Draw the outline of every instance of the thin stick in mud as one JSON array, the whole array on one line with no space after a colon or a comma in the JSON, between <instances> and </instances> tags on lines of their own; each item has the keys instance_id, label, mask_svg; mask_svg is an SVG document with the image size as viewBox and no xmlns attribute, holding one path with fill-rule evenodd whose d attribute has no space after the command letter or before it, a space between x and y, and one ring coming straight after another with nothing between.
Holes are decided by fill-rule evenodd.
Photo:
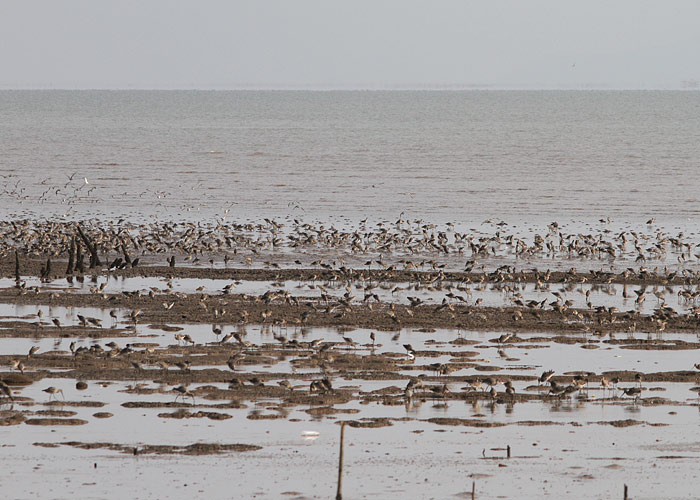
<instances>
[{"instance_id":1,"label":"thin stick in mud","mask_svg":"<svg viewBox=\"0 0 700 500\"><path fill-rule=\"evenodd\" d=\"M342 500L342 474L344 455L344 446L345 422L341 422L340 439L340 450L339 455L338 478L337 487L336 500Z\"/></svg>"}]
</instances>

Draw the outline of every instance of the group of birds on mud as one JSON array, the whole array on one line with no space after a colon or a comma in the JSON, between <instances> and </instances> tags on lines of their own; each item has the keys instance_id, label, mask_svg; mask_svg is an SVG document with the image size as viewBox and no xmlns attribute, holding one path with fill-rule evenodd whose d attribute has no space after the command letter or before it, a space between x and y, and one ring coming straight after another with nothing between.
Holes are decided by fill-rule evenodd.
<instances>
[{"instance_id":1,"label":"group of birds on mud","mask_svg":"<svg viewBox=\"0 0 700 500\"><path fill-rule=\"evenodd\" d=\"M605 228L589 234L563 232L558 223L550 223L543 234L535 233L530 242L515 232L507 234L506 223L489 221L496 229L489 236L480 231L458 232L452 222L442 227L422 221L400 218L394 222L384 221L372 227L363 219L356 228L347 229L296 220L281 222L269 219L256 223L167 223L133 224L122 220L103 223L81 222L80 231L84 230L95 250L104 255L124 254L124 260L117 256L107 267L107 271L136 267L139 257L130 259L129 252L151 259L164 254L184 254L183 262L200 265L214 264L213 256L224 256L225 267L239 254L246 265L261 264L268 268L281 269L280 263L298 256L293 265L303 266L302 257L317 256L307 265L333 273L339 280L362 279L362 270L387 272L428 270L432 275L423 279L423 286L447 292L435 312L454 310L453 303L469 303L470 289L463 285L491 283L508 296L511 303L520 309L535 312L546 308L584 320L562 290L550 292L555 300L526 299L514 284L526 278L526 271L516 273L515 266L501 265L488 273L485 263L502 258L534 259L599 261L610 265L616 261L643 263L638 269L630 267L618 275L604 270L581 273L572 268L563 273L563 282L583 284L590 278L603 284L618 279L656 280L659 284L681 283L686 287L678 291L679 298L689 303L689 313L700 319L700 308L693 305L700 295L696 286L700 271L693 271L693 264L700 260L699 243L688 241L682 233L673 235L659 231L646 232L631 230L612 231ZM76 223L5 220L0 223L0 258L7 259L19 250L26 257L65 257L76 243ZM544 372L539 382L550 383L549 395L564 398L586 387L586 378L575 378L565 387L551 380L552 372ZM662 331L668 319L677 313L665 300L668 290L653 291L660 304L650 317ZM487 388L495 400L497 384L504 383L506 395L516 395L511 381L488 378L470 382L471 389ZM592 305L588 289L585 293L587 307L597 314L598 323L613 321L617 308ZM533 269L528 276L539 291L548 289L551 272ZM270 291L258 298L268 304L278 300L296 300L289 292ZM332 392L332 384L328 376L310 383L311 392ZM638 306L648 296L645 286L633 291L637 298L628 293L627 285L623 283L623 298L633 297ZM404 392L407 399L412 399L423 382L417 378L411 378ZM100 319L78 315L81 326L102 327ZM625 396L640 397L641 385L620 389ZM195 397L185 385L174 388L178 398ZM349 307L354 298L349 291L342 298L335 297L341 307ZM425 304L423 299L410 295L408 310ZM617 381L601 377L601 386L606 390L617 385ZM185 344L195 344L188 334L180 334L176 340ZM445 384L429 389L436 394L444 394L450 389ZM364 300L380 298L368 284ZM52 398L63 391L50 386L44 391ZM132 348L111 348L114 355L128 354ZM183 371L190 370L189 363L185 360L176 365ZM653 270L646 267L648 260L661 263ZM19 359L14 367L22 372L25 364ZM407 356L414 357L416 352L407 344ZM329 302L329 294L322 290L320 299ZM70 349L78 356L89 348ZM235 354L229 361L229 367L235 371ZM176 266L173 255L167 259L170 267ZM517 321L523 314L516 310L512 320ZM450 268L459 272L457 276L447 276ZM60 329L60 320L52 318L53 324ZM241 351L248 347L240 337ZM105 288L95 287L94 293L102 293ZM230 332L223 342L236 337ZM632 320L638 312L627 312ZM267 254L276 262L264 261ZM172 307L172 303L164 302L165 309ZM166 361L161 361L161 368L167 369ZM470 304L480 306L479 298ZM360 265L353 268L350 261Z\"/></svg>"},{"instance_id":2,"label":"group of birds on mud","mask_svg":"<svg viewBox=\"0 0 700 500\"><path fill-rule=\"evenodd\" d=\"M568 384L562 384L554 380L555 370L546 370L539 376L537 390L539 391L543 385L550 385L547 395L558 399L570 397L580 391L585 391L588 398L589 378L596 375L594 373L578 374L573 376ZM516 391L512 381L505 377L486 377L484 378L471 378L466 380L467 385L461 389L468 392L481 390L488 393L492 401L497 402L500 398L496 387L502 384L505 389L504 401L515 400ZM615 395L614 390L620 390L622 395L633 397L635 401L641 396L643 387L641 383L643 378L642 373L636 373L634 379L637 385L629 387L618 387L620 380L619 376L609 378L604 375L600 377L600 388L603 392L604 398L607 391L611 391L611 396ZM425 386L421 377L411 377L404 390L404 395L407 403L412 401L418 388L425 389L430 394L437 396L443 396L449 392L451 392L447 384ZM415 351L409 343L403 346L412 359L415 355ZM449 373L449 370L444 372L440 371L441 366L435 366L434 369L443 374ZM695 368L700 371L700 364L696 364Z\"/></svg>"},{"instance_id":3,"label":"group of birds on mud","mask_svg":"<svg viewBox=\"0 0 700 500\"><path fill-rule=\"evenodd\" d=\"M309 386L309 393L325 394L334 392L332 381L332 351L343 345L352 347L356 344L351 338L345 338L343 343L324 342L321 338L308 342L291 341L282 336L274 336L283 345L313 352L323 378L312 380ZM549 387L547 395L555 399L569 398L579 391L585 392L587 398L590 378L597 376L590 372L567 377L568 383L554 381L555 370L546 370L538 377L537 391L544 385ZM505 377L492 376L483 378L468 377L463 380L468 384L462 390L470 392L479 390L487 392L492 402L515 401L516 391L512 381ZM141 352L147 356L155 354L155 348L151 345L138 352L129 346L122 348L112 340L104 345L109 351L96 344L89 347L76 347L75 341L70 344L71 354L76 358L85 355L110 358L129 357L133 353ZM407 404L412 404L415 398L444 397L451 391L447 383L432 385L428 383L424 375L410 377L403 394ZM223 345L230 337L236 340L238 346L226 361L228 368L235 373L238 365L256 346L245 340L239 332L232 332L219 339L223 332L220 326L213 325L212 330L217 338L216 344ZM635 386L620 388L620 377L599 376L599 383L604 395L609 390L614 397L614 391L620 391L622 395L634 398L635 402L642 394L642 374L638 372L634 374ZM235 377L229 381L229 389L240 389L247 382L254 387L264 387L264 382L256 377L241 378ZM434 363L422 367L426 372L433 371L439 376L450 374L456 369L448 364ZM25 363L38 353L40 347L32 346L24 359L13 359L11 363L13 369L24 373ZM195 404L195 396L186 383L172 388L176 395L175 400L190 398ZM410 344L403 344L408 363L423 355ZM65 400L63 390L51 386L42 390L49 395L49 401L56 399L58 394ZM503 347L517 336L512 333L505 333L492 341ZM178 344L194 345L195 341L187 334L176 333L174 337ZM172 364L183 373L189 373L191 368L190 360L184 359ZM3 382L0 386L0 393L13 400L11 389ZM277 385L292 392L296 389L288 380L280 380ZM170 364L162 359L153 363L166 373ZM131 366L140 373L143 369L142 362L131 360ZM375 350L376 332L370 332L371 350ZM75 387L80 390L87 388L87 383L80 381ZM500 397L496 387L503 384L504 396ZM700 362L693 367L700 372Z\"/></svg>"},{"instance_id":4,"label":"group of birds on mud","mask_svg":"<svg viewBox=\"0 0 700 500\"><path fill-rule=\"evenodd\" d=\"M640 231L632 229L615 231L602 227L585 234L581 232L565 233L557 222L550 223L545 231L535 232L531 239L519 234L516 228L508 234L506 222L485 221L493 232L487 233L488 228L474 228L460 233L450 221L441 226L418 219L400 218L393 222L386 220L371 226L365 218L353 227L336 227L317 222L309 223L290 216L282 222L267 218L262 222L226 223L221 220L211 224L188 222L137 224L123 220L102 222L84 221L79 223L101 254L120 253L125 249L147 257L171 252L185 256L184 262L207 264L207 256L224 256L227 264L236 254L244 255L243 263L251 264L264 258L265 254L293 259L297 257L332 253L330 258L313 258L308 264L328 270L343 268L346 258L360 264L366 261L367 267L386 270L445 269L461 270L465 254L472 257L463 270L468 273L479 270L478 259L513 257L522 260L533 258L566 261L577 259L612 264L617 260L646 264L654 261L669 265L693 264L700 262L700 242L689 241L682 232L671 234L660 230ZM48 257L67 256L78 222L6 220L0 223L0 257L9 255L17 249L28 255ZM367 255L373 256L371 260L358 260ZM454 260L438 260L456 255ZM418 261L407 257L426 257ZM653 228L653 218L647 226Z\"/></svg>"}]
</instances>

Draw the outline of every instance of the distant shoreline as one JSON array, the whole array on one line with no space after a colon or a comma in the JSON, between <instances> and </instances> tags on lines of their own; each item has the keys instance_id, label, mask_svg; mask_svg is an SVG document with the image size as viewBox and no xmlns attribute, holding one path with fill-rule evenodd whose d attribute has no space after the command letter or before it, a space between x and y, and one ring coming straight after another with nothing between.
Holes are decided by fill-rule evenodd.
<instances>
[{"instance_id":1,"label":"distant shoreline","mask_svg":"<svg viewBox=\"0 0 700 500\"><path fill-rule=\"evenodd\" d=\"M106 91L125 92L136 91L181 92L185 91L190 92L487 92L491 91L496 92L696 92L700 91L700 86L617 87L599 85L591 86L564 87L550 86L501 86L495 85L415 86L314 86L310 85L286 86L247 85L235 86L194 86L190 87L166 86L145 86L141 87L119 86L110 87L106 86L21 86L0 84L0 92L7 91Z\"/></svg>"}]
</instances>

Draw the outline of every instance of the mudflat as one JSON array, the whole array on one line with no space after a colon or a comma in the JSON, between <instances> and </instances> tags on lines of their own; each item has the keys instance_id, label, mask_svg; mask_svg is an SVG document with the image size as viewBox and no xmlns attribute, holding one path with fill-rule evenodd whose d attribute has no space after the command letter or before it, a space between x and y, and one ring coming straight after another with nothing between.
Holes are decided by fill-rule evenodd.
<instances>
[{"instance_id":1,"label":"mudflat","mask_svg":"<svg viewBox=\"0 0 700 500\"><path fill-rule=\"evenodd\" d=\"M617 490L618 480L609 462L624 459L627 473L641 483L654 457L688 457L663 460L691 460L699 450L681 437L698 412L700 384L698 278L688 241L657 233L608 239L559 234L554 226L532 243L499 234L470 239L442 229L403 224L391 230L337 231L299 226L287 232L274 223L210 228L157 226L101 227L92 223L61 225L23 222L4 226L0 275L0 341L5 345L0 356L0 427L13 430L10 441L16 449L77 454L88 459L116 455L136 461L142 456L246 456L240 467L284 467L290 454L316 450L293 469L299 473L315 459L332 472L337 450L335 423L349 424L348 442L396 459L381 459L381 469L409 478L407 441L421 458L412 457L430 470L459 452L485 490L509 494L492 463L514 468L519 482L529 474L549 474L552 460L563 461L582 474L601 479L603 491ZM354 471L372 476L366 491L377 496L387 486L384 477L355 464ZM283 494L290 482L273 471L271 481L261 486L268 495ZM333 489L330 475L323 486L294 482L297 496ZM595 438L624 443L613 456L591 444ZM557 429L565 429L577 453L569 456ZM436 487L439 495L460 494L445 483ZM504 456L504 443L518 451ZM532 266L547 258L552 266ZM632 440L626 430L641 429Z\"/></svg>"}]
</instances>

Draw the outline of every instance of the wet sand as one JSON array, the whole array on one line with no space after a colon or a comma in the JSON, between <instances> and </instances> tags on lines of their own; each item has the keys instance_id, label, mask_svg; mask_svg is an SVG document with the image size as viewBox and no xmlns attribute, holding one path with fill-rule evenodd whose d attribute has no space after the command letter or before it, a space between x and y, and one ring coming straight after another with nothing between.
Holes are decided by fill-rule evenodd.
<instances>
[{"instance_id":1,"label":"wet sand","mask_svg":"<svg viewBox=\"0 0 700 500\"><path fill-rule=\"evenodd\" d=\"M465 496L473 480L453 481L457 475L478 481L479 499L516 494L502 480L514 474L512 487L554 498L581 493L587 480L597 479L595 497L617 495L622 480L612 472L621 460L628 481L662 498L645 471L659 460L675 461L675 476L689 474L700 449L682 437L694 425L700 405L700 370L696 369L700 312L695 308L698 275L691 269L640 266L615 271L575 270L576 258L556 261L561 271L503 264L490 270L400 269L402 259L385 257L356 267L321 263L328 249L317 256L315 267L291 266L291 256L267 249L265 268L214 265L230 255L213 249L205 256L189 249L201 262L163 266L155 246L138 266L108 266L124 252L117 245L100 253L103 264L66 275L65 235L21 250L19 281L14 282L15 254L6 250L0 262L0 274L9 279L0 290L0 376L10 394L0 395L0 427L8 445L26 457L10 467L19 476L28 462L55 456L112 463L123 476L133 467L123 460L175 456L228 457L241 472L243 496L306 498L328 496L333 489L338 422L350 425L346 497L401 498L412 479L411 462L429 475L417 488L421 497ZM292 479L282 471L294 453L305 457L289 469L298 477L318 469L318 481ZM590 444L598 436L622 446L610 453ZM210 483L199 481L199 492L210 492L224 472L216 467ZM201 281L201 290L177 291L178 280ZM548 478L545 488L524 486L527 475ZM173 484L184 483L189 465L177 465ZM370 466L363 466L353 447L367 449ZM97 494L113 483L98 472ZM31 485L14 486L18 497L32 493ZM237 293L249 283L258 283L255 293ZM269 482L259 476L258 468L271 469ZM504 443L517 450L510 459L504 455ZM544 382L538 379L550 367L556 372ZM151 471L173 464L149 462ZM578 485L573 491L564 486L573 476ZM568 472L551 466L552 460L566 465ZM82 489L69 488L75 496L86 496ZM45 271L51 247L51 272ZM363 487L361 477L372 477Z\"/></svg>"}]
</instances>

